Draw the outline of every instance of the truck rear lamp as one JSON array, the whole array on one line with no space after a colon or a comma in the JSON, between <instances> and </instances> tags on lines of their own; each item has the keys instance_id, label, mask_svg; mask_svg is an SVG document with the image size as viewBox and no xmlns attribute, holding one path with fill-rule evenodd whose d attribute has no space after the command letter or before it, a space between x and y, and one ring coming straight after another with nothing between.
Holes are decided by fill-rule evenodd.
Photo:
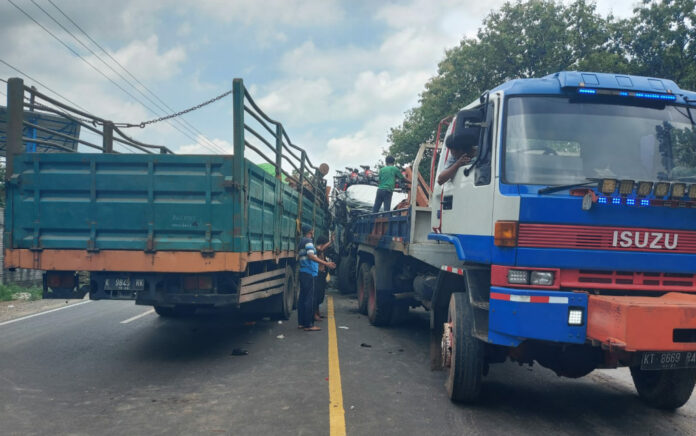
<instances>
[{"instance_id":1,"label":"truck rear lamp","mask_svg":"<svg viewBox=\"0 0 696 436\"><path fill-rule=\"evenodd\" d=\"M510 269L508 271L508 275L507 279L509 284L518 284L525 285L529 284L529 272L531 271L525 270L518 270Z\"/></svg>"},{"instance_id":2,"label":"truck rear lamp","mask_svg":"<svg viewBox=\"0 0 696 436\"><path fill-rule=\"evenodd\" d=\"M601 192L606 195L609 195L614 193L616 189L617 185L617 180L615 179L603 179L600 183L600 192Z\"/></svg>"},{"instance_id":3,"label":"truck rear lamp","mask_svg":"<svg viewBox=\"0 0 696 436\"><path fill-rule=\"evenodd\" d=\"M668 195L669 191L670 184L665 182L658 182L655 186L655 188L654 193L655 197L664 197Z\"/></svg>"},{"instance_id":4,"label":"truck rear lamp","mask_svg":"<svg viewBox=\"0 0 696 436\"><path fill-rule=\"evenodd\" d=\"M652 190L653 184L654 183L645 181L642 181L638 183L637 195L643 197L650 195L650 194Z\"/></svg>"},{"instance_id":5,"label":"truck rear lamp","mask_svg":"<svg viewBox=\"0 0 696 436\"><path fill-rule=\"evenodd\" d=\"M621 180L619 184L619 194L622 195L628 195L632 194L634 188L635 182L632 180Z\"/></svg>"},{"instance_id":6,"label":"truck rear lamp","mask_svg":"<svg viewBox=\"0 0 696 436\"><path fill-rule=\"evenodd\" d=\"M49 288L74 288L76 284L76 280L75 273L71 271L48 271L46 274L46 283Z\"/></svg>"},{"instance_id":7,"label":"truck rear lamp","mask_svg":"<svg viewBox=\"0 0 696 436\"><path fill-rule=\"evenodd\" d=\"M206 275L202 276L198 276L198 289L205 290L212 290L213 288L213 280L212 276Z\"/></svg>"},{"instance_id":8,"label":"truck rear lamp","mask_svg":"<svg viewBox=\"0 0 696 436\"><path fill-rule=\"evenodd\" d=\"M554 283L554 272L550 271L532 271L531 274L530 282L532 285L543 286L552 286Z\"/></svg>"},{"instance_id":9,"label":"truck rear lamp","mask_svg":"<svg viewBox=\"0 0 696 436\"><path fill-rule=\"evenodd\" d=\"M680 199L685 196L686 190L686 185L683 183L676 183L672 184L672 190L671 197L676 199Z\"/></svg>"},{"instance_id":10,"label":"truck rear lamp","mask_svg":"<svg viewBox=\"0 0 696 436\"><path fill-rule=\"evenodd\" d=\"M494 245L501 247L513 247L517 246L518 221L498 221L495 223L494 238Z\"/></svg>"},{"instance_id":11,"label":"truck rear lamp","mask_svg":"<svg viewBox=\"0 0 696 436\"><path fill-rule=\"evenodd\" d=\"M192 276L185 276L183 280L183 289L187 291L198 290L209 290L213 289L213 283L212 276L206 275L194 275Z\"/></svg>"},{"instance_id":12,"label":"truck rear lamp","mask_svg":"<svg viewBox=\"0 0 696 436\"><path fill-rule=\"evenodd\" d=\"M571 307L568 312L568 326L582 326L583 324L584 312L583 308Z\"/></svg>"}]
</instances>

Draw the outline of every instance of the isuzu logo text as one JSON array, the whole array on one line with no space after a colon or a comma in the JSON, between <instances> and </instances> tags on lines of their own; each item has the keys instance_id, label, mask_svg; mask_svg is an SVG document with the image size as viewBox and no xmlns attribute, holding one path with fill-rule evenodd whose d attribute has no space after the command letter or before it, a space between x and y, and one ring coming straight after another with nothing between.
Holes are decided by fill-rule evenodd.
<instances>
[{"instance_id":1,"label":"isuzu logo text","mask_svg":"<svg viewBox=\"0 0 696 436\"><path fill-rule=\"evenodd\" d=\"M678 234L673 234L662 232L634 231L624 231L614 230L613 235L612 247L662 249L673 250L677 247L678 241Z\"/></svg>"}]
</instances>

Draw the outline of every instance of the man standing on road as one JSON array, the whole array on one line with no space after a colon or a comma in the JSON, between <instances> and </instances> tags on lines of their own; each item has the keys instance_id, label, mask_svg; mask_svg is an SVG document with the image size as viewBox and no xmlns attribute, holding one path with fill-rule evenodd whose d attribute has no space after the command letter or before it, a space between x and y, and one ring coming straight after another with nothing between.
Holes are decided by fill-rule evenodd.
<instances>
[{"instance_id":1,"label":"man standing on road","mask_svg":"<svg viewBox=\"0 0 696 436\"><path fill-rule=\"evenodd\" d=\"M300 270L299 276L300 288L300 292L298 304L298 327L308 331L317 331L322 329L314 325L314 285L315 279L318 274L318 267L320 263L330 269L335 269L335 264L332 262L325 261L317 257L315 248L312 240L314 233L313 227L303 223L302 228L303 236L300 241L298 249Z\"/></svg>"},{"instance_id":2,"label":"man standing on road","mask_svg":"<svg viewBox=\"0 0 696 436\"><path fill-rule=\"evenodd\" d=\"M392 156L387 156L385 160L386 166L382 167L379 172L379 184L372 212L374 213L379 212L382 204L384 204L384 211L391 211L391 201L397 178L404 181L404 177L399 169L394 166L395 160Z\"/></svg>"}]
</instances>

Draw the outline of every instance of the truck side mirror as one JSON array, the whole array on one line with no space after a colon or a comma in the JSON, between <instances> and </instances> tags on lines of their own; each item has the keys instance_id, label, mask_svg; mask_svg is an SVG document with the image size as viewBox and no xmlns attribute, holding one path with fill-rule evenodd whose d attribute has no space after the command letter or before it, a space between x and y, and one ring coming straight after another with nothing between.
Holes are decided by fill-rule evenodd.
<instances>
[{"instance_id":1,"label":"truck side mirror","mask_svg":"<svg viewBox=\"0 0 696 436\"><path fill-rule=\"evenodd\" d=\"M482 122L484 114L480 109L473 110L462 110L457 113L454 126L454 131L447 138L445 143L446 147L450 148L461 149L468 152L475 146L478 145Z\"/></svg>"}]
</instances>

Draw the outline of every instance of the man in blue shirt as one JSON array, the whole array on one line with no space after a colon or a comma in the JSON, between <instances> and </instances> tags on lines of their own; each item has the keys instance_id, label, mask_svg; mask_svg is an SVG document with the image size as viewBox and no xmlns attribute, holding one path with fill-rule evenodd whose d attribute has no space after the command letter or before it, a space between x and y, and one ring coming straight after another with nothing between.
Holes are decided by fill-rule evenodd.
<instances>
[{"instance_id":1,"label":"man in blue shirt","mask_svg":"<svg viewBox=\"0 0 696 436\"><path fill-rule=\"evenodd\" d=\"M298 251L300 268L299 272L300 292L298 304L298 326L306 331L317 331L322 329L314 325L314 284L315 278L318 274L318 267L320 263L332 270L336 267L334 263L323 260L317 257L315 248L312 239L314 235L314 229L309 225L303 223L302 228L303 236L299 243Z\"/></svg>"}]
</instances>

